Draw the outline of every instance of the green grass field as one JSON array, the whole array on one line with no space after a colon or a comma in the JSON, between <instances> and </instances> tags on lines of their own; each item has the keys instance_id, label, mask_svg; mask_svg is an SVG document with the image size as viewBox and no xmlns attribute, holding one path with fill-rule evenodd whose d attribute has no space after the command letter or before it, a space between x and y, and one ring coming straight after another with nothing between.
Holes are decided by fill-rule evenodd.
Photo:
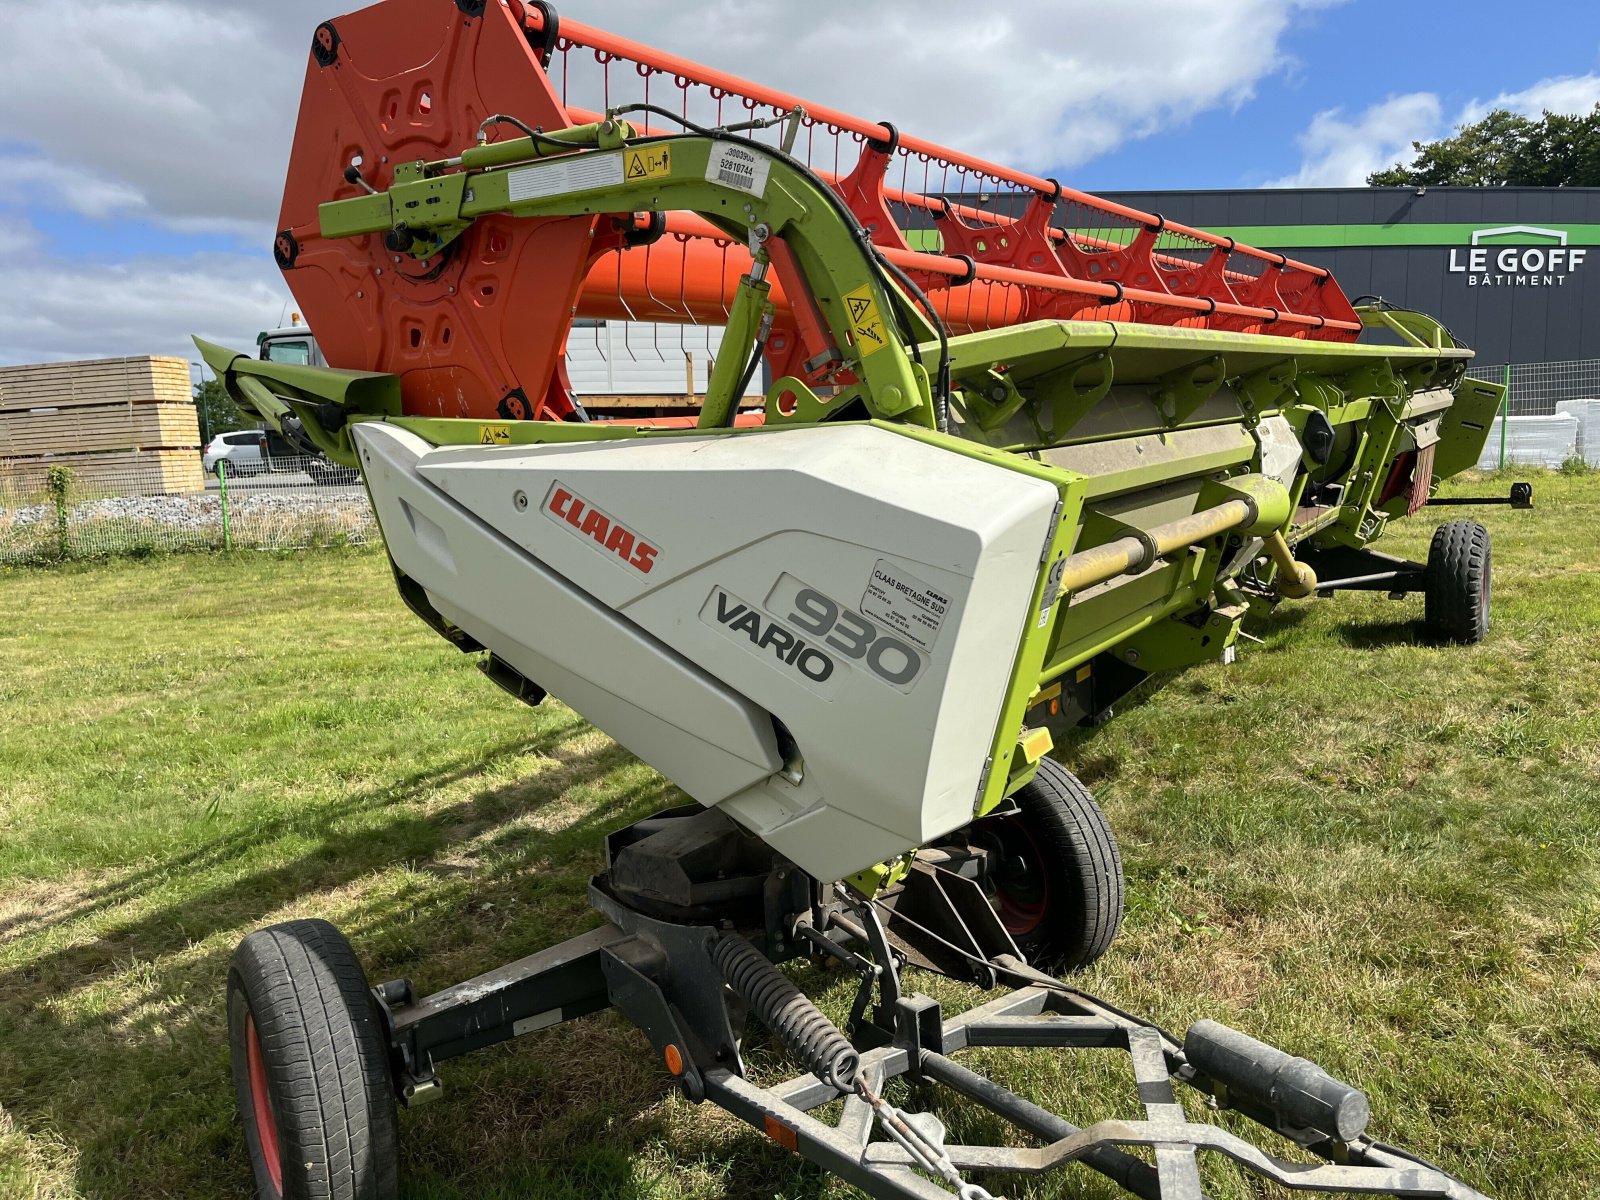
<instances>
[{"instance_id":1,"label":"green grass field","mask_svg":"<svg viewBox=\"0 0 1600 1200\"><path fill-rule=\"evenodd\" d=\"M381 554L327 552L292 558L245 554L0 574L0 1197L245 1197L249 1181L229 1078L222 993L231 949L253 927L298 916L323 915L346 928L377 980L407 975L430 991L593 925L583 894L605 832L679 800L673 788L556 703L533 712L511 701L401 608ZM1485 510L1496 540L1496 628L1481 648L1441 648L1417 640L1420 604L1356 595L1281 610L1234 666L1193 669L1063 752L1101 797L1123 842L1131 901L1124 935L1084 986L1173 1028L1213 1016L1315 1059L1372 1093L1375 1133L1439 1160L1497 1197L1554 1200L1600 1195L1600 476L1541 478L1537 513ZM740 1125L674 1098L641 1035L605 1015L446 1066L446 1100L403 1117L404 1175L412 1197L830 1197L848 1194ZM1072 1119L1130 1111L1099 1060L991 1051L987 1064ZM1111 1196L1086 1172L1055 1189L1005 1186L1007 1196ZM1423 516L1383 543L1388 551L1422 555L1432 523ZM1210 1182L1216 1200L1265 1195L1222 1167ZM954 1007L980 994L922 977L915 982ZM849 988L812 976L834 1006ZM762 1048L762 1071L784 1069Z\"/></svg>"}]
</instances>

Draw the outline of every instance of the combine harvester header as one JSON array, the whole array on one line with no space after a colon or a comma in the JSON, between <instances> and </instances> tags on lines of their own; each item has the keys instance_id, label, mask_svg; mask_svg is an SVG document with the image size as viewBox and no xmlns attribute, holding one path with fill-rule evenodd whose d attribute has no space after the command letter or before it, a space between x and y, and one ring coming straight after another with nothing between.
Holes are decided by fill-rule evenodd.
<instances>
[{"instance_id":1,"label":"combine harvester header","mask_svg":"<svg viewBox=\"0 0 1600 1200\"><path fill-rule=\"evenodd\" d=\"M403 979L370 990L347 942L322 922L282 925L245 940L229 984L235 1080L261 1195L395 1196L395 1106L437 1095L444 1060L613 1005L638 1025L685 1096L715 1103L874 1197L989 1196L969 1179L1087 1167L1141 1197L1199 1200L1204 1151L1295 1190L1471 1199L1478 1191L1366 1135L1367 1098L1309 1063L1207 1021L1177 1039L1039 971L1083 967L1108 950L1121 922L1124 881L1113 831L1091 795L1050 753L1063 732L1104 721L1129 690L1162 673L1231 655L1247 612L1341 588L1424 594L1430 635L1470 644L1489 627L1489 546L1482 525L1444 524L1424 565L1375 554L1369 544L1478 458L1502 391L1464 378L1471 354L1432 319L1379 306L1356 311L1325 270L1130 209L647 48L518 0L389 0L316 29L275 253L334 370L270 363L201 343L231 395L291 436L363 471L406 604L510 693L533 705L554 694L660 771L696 802L613 833L590 897L605 923L595 931L424 999ZM575 317L727 326L697 418L591 422L566 383L563 350ZM1146 1119L1074 1127L953 1059L978 1045L1097 1048L1130 1055ZM953 1145L936 1119L893 1109L883 1088L901 1075L966 1096L1038 1142L1034 1149ZM839 964L860 983L848 1040L773 964L802 957ZM739 1057L745 1014L760 1018L809 1073L773 1089L752 1085ZM1277 1158L1218 1125L1188 1120L1173 1085L1191 1085L1289 1139L1294 1155ZM1016 992L959 1017L901 988L907 964ZM772 374L760 411L741 411L763 359ZM345 1046L323 1063L301 1046ZM814 1114L842 1099L837 1124Z\"/></svg>"}]
</instances>

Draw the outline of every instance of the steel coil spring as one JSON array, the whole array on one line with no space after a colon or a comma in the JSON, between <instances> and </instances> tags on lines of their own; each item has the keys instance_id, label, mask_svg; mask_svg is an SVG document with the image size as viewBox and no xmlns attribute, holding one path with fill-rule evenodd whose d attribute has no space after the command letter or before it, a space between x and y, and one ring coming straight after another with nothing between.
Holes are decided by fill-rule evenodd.
<instances>
[{"instance_id":1,"label":"steel coil spring","mask_svg":"<svg viewBox=\"0 0 1600 1200\"><path fill-rule=\"evenodd\" d=\"M711 953L726 983L749 1004L752 1011L817 1078L840 1091L851 1093L860 1064L858 1053L835 1025L745 938L729 934L716 942Z\"/></svg>"}]
</instances>

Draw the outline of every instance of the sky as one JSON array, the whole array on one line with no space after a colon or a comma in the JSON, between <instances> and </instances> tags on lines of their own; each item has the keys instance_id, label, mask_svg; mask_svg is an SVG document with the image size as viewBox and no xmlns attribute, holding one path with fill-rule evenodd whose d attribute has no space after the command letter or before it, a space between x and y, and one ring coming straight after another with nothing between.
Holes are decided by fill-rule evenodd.
<instances>
[{"instance_id":1,"label":"sky","mask_svg":"<svg viewBox=\"0 0 1600 1200\"><path fill-rule=\"evenodd\" d=\"M1360 186L1369 172L1408 157L1411 141L1435 139L1492 109L1586 111L1600 100L1600 31L1591 0L1404 0L994 0L980 16L967 0L607 0L564 0L566 14L673 52L1085 190ZM282 323L293 302L269 254L312 29L332 12L322 0L114 0L67 6L0 0L0 253L9 268L0 291L0 364L139 354L196 357L188 335L249 349L258 331Z\"/></svg>"}]
</instances>

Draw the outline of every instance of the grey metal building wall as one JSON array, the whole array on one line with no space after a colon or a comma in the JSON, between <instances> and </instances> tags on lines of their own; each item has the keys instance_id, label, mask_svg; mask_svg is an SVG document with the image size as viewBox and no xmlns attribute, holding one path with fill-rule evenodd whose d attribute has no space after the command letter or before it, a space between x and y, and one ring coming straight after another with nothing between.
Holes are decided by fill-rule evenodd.
<instances>
[{"instance_id":1,"label":"grey metal building wall","mask_svg":"<svg viewBox=\"0 0 1600 1200\"><path fill-rule=\"evenodd\" d=\"M1109 198L1330 268L1350 298L1372 295L1435 315L1478 351L1480 363L1517 364L1600 358L1600 189L1402 189L1108 193ZM1502 253L1519 268L1509 274L1498 269ZM1545 268L1534 272L1520 269L1531 263ZM1494 234L1509 227L1523 231Z\"/></svg>"}]
</instances>

